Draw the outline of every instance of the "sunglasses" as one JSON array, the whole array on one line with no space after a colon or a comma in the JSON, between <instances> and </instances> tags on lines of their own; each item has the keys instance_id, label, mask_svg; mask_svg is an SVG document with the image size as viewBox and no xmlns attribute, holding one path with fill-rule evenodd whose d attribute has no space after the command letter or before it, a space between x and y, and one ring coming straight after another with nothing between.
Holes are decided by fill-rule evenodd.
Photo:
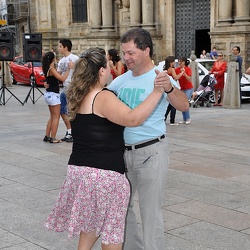
<instances>
[{"instance_id":1,"label":"sunglasses","mask_svg":"<svg viewBox=\"0 0 250 250\"><path fill-rule=\"evenodd\" d=\"M218 55L218 57L222 57L222 55Z\"/></svg>"}]
</instances>

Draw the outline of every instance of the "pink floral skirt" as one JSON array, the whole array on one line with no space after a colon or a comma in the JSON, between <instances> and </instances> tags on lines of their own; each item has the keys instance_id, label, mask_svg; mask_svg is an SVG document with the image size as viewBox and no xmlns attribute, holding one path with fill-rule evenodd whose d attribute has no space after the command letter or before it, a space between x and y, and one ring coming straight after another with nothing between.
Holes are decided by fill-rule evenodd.
<instances>
[{"instance_id":1,"label":"pink floral skirt","mask_svg":"<svg viewBox=\"0 0 250 250\"><path fill-rule=\"evenodd\" d=\"M59 197L53 209L45 223L45 227L51 230L58 232L68 231L68 237L77 236L82 232L88 233L95 231L97 236L102 236L102 244L121 244L124 239L125 218L127 211L130 193L130 186L127 178L123 175L117 172L88 167L80 167L72 165L69 165L66 179L60 191Z\"/></svg>"}]
</instances>

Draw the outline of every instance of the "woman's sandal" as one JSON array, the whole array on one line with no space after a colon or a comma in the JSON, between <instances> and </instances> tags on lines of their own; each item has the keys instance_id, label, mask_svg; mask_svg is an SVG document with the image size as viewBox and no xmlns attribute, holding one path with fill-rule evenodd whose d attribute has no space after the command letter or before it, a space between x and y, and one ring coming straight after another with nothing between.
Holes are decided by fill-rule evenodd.
<instances>
[{"instance_id":1,"label":"woman's sandal","mask_svg":"<svg viewBox=\"0 0 250 250\"><path fill-rule=\"evenodd\" d=\"M62 141L60 140L55 139L57 138L50 138L50 143L62 143Z\"/></svg>"},{"instance_id":2,"label":"woman's sandal","mask_svg":"<svg viewBox=\"0 0 250 250\"><path fill-rule=\"evenodd\" d=\"M50 139L50 137L45 135L44 139L42 140L45 142L50 142L51 137Z\"/></svg>"}]
</instances>

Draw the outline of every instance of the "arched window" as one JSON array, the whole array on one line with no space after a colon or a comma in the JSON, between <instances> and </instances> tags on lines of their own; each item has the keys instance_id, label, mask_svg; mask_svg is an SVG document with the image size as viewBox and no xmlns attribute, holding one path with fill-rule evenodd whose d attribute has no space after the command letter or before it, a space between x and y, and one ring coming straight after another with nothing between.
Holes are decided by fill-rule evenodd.
<instances>
[{"instance_id":1,"label":"arched window","mask_svg":"<svg viewBox=\"0 0 250 250\"><path fill-rule=\"evenodd\" d=\"M73 22L77 23L86 22L87 22L87 0L72 0L72 16Z\"/></svg>"}]
</instances>

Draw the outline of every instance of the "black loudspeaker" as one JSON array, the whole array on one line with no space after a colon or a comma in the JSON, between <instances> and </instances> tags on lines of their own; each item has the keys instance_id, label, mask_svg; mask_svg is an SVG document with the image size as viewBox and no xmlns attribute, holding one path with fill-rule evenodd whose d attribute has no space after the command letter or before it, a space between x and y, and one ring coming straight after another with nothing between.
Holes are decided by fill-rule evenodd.
<instances>
[{"instance_id":1,"label":"black loudspeaker","mask_svg":"<svg viewBox=\"0 0 250 250\"><path fill-rule=\"evenodd\" d=\"M24 33L23 36L23 57L25 62L36 62L41 61L42 55L42 34L38 33L28 34L30 33Z\"/></svg>"},{"instance_id":2,"label":"black loudspeaker","mask_svg":"<svg viewBox=\"0 0 250 250\"><path fill-rule=\"evenodd\" d=\"M14 55L13 37L13 33L5 32L0 32L0 61L13 61Z\"/></svg>"}]
</instances>

